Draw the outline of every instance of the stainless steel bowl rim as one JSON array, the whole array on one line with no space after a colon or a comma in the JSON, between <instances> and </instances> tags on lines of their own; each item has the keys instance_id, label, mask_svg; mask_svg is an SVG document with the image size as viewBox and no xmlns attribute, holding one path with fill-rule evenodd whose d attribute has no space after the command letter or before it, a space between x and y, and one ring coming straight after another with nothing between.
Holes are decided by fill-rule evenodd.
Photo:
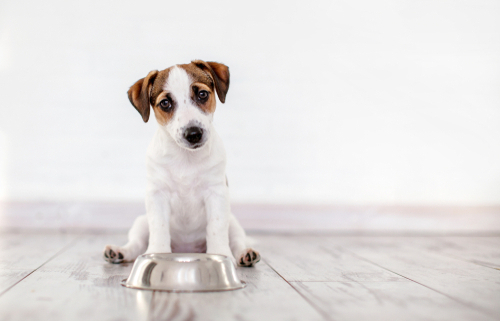
<instances>
[{"instance_id":1,"label":"stainless steel bowl rim","mask_svg":"<svg viewBox=\"0 0 500 321\"><path fill-rule=\"evenodd\" d=\"M226 256L216 254L194 253L153 253L139 256L134 263L132 270L128 278L122 281L122 285L129 288L148 290L172 292L201 292L226 291L240 289L245 287L246 283L241 281L237 276L235 267L231 260Z\"/></svg>"}]
</instances>

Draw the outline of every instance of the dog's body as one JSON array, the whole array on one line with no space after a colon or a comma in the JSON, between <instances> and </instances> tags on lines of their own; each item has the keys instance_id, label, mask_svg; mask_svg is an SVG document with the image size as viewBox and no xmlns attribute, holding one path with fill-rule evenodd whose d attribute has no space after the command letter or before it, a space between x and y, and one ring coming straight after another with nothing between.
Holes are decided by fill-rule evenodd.
<instances>
[{"instance_id":1,"label":"dog's body","mask_svg":"<svg viewBox=\"0 0 500 321\"><path fill-rule=\"evenodd\" d=\"M144 122L148 121L151 104L157 120L160 125L148 149L147 156L147 177L146 214L137 218L129 232L129 242L122 247L107 245L104 252L105 259L113 263L132 261L138 256L144 253L184 253L201 252L226 255L242 266L251 266L260 260L259 253L245 246L245 232L230 211L227 180L225 175L226 159L224 147L212 124L213 114L215 110L215 90L223 103L229 86L229 71L225 65L211 62L194 61L190 64L174 66L160 72L153 71L133 85L129 91L130 101L143 117Z\"/></svg>"}]
</instances>

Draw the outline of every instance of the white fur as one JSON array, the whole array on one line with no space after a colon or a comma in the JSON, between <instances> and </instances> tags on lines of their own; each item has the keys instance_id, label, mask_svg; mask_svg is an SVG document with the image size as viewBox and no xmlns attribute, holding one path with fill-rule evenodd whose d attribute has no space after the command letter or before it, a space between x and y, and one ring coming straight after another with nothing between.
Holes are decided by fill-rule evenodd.
<instances>
[{"instance_id":1,"label":"white fur","mask_svg":"<svg viewBox=\"0 0 500 321\"><path fill-rule=\"evenodd\" d=\"M105 255L108 261L115 263L134 260L139 255L145 253L167 253L176 252L180 253L201 252L226 255L234 261L236 257L239 261L248 254L256 256L252 263L257 263L258 252L246 248L244 231L230 211L229 194L225 176L226 156L224 147L212 124L213 115L205 113L192 102L190 96L190 88L192 81L184 69L175 66L170 72L164 87L174 98L177 104L173 117L166 125L160 125L149 146L146 159L147 173L146 214L136 219L129 233L129 242L123 247L108 245L105 249ZM183 138L184 129L195 124L203 129L203 145L196 149L189 149L189 145Z\"/></svg>"},{"instance_id":2,"label":"white fur","mask_svg":"<svg viewBox=\"0 0 500 321\"><path fill-rule=\"evenodd\" d=\"M174 96L177 103L178 104L173 118L165 127L177 144L184 147L189 148L189 146L182 136L183 130L192 125L196 125L204 129L203 144L210 135L210 129L213 118L213 114L206 114L199 108L192 103L190 96L190 86L193 81L185 71L184 69L174 66L170 72L166 83L163 88Z\"/></svg>"}]
</instances>

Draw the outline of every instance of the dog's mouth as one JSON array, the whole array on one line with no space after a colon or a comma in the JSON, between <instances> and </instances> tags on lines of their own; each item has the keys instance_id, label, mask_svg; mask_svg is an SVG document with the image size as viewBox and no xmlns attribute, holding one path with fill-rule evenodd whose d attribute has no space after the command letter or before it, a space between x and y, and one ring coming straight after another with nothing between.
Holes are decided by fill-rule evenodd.
<instances>
[{"instance_id":1,"label":"dog's mouth","mask_svg":"<svg viewBox=\"0 0 500 321\"><path fill-rule=\"evenodd\" d=\"M182 148L187 150L194 151L199 149L206 145L206 141L204 141L192 144L182 139L181 140L177 140L177 145L178 145Z\"/></svg>"},{"instance_id":2,"label":"dog's mouth","mask_svg":"<svg viewBox=\"0 0 500 321\"><path fill-rule=\"evenodd\" d=\"M205 143L196 143L198 144L191 145L187 148L193 150L194 150L199 148L205 145Z\"/></svg>"}]
</instances>

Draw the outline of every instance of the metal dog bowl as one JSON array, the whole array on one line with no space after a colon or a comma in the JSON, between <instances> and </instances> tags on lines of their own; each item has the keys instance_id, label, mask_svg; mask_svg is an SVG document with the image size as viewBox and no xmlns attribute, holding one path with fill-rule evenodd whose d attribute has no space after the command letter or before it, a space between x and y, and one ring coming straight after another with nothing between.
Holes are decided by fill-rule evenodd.
<instances>
[{"instance_id":1,"label":"metal dog bowl","mask_svg":"<svg viewBox=\"0 0 500 321\"><path fill-rule=\"evenodd\" d=\"M134 264L130 275L127 279L122 281L122 285L126 287L138 289L167 291L174 292L191 292L222 291L240 289L247 285L238 279L234 265L228 257L222 255L193 253L174 253L170 254L145 254L138 257Z\"/></svg>"}]
</instances>

